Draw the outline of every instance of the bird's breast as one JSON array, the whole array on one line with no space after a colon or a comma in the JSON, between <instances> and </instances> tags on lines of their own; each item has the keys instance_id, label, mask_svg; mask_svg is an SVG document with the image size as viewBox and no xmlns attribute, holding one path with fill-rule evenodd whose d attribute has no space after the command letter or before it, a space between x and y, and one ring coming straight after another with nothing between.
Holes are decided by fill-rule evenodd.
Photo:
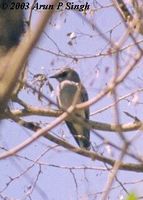
<instances>
[{"instance_id":1,"label":"bird's breast","mask_svg":"<svg viewBox=\"0 0 143 200\"><path fill-rule=\"evenodd\" d=\"M60 106L66 109L72 105L75 97L76 94L77 96L77 90L79 86L79 84L71 81L62 81L64 82L60 83L58 91L58 96L57 94L58 100L58 102ZM80 103L80 93L79 96L77 99L77 103Z\"/></svg>"}]
</instances>

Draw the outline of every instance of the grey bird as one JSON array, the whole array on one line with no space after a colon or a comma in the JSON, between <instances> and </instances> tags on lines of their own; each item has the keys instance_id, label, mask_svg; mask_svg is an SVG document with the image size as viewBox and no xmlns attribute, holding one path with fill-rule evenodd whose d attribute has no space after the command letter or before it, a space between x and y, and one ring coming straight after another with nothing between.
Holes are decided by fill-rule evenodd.
<instances>
[{"instance_id":1,"label":"grey bird","mask_svg":"<svg viewBox=\"0 0 143 200\"><path fill-rule=\"evenodd\" d=\"M50 77L50 78L54 78L58 80L59 82L58 90L57 95L57 99L58 103L61 108L66 109L70 107L72 105L76 95L78 95L76 104L84 102L88 100L88 96L87 92L85 88L81 83L79 76L77 72L71 68L64 68L58 72ZM67 119L65 120L66 124L68 127L71 133L75 139L78 145L82 148L89 149L90 147L90 130L79 123L74 121L70 121ZM84 119L89 120L89 108L85 108L84 110L77 110L73 113L77 116L79 116L83 118ZM79 86L80 86L80 90L79 91ZM78 94L77 89L79 92L79 94Z\"/></svg>"}]
</instances>

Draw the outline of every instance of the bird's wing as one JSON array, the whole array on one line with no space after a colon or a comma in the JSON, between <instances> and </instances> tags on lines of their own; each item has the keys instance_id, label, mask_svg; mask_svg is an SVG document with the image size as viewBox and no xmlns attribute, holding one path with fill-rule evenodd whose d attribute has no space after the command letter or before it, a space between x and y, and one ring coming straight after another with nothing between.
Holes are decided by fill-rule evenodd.
<instances>
[{"instance_id":1,"label":"bird's wing","mask_svg":"<svg viewBox=\"0 0 143 200\"><path fill-rule=\"evenodd\" d=\"M84 86L82 84L81 93L81 102L85 102L88 101L88 94ZM88 121L89 119L89 108L88 106L85 110L85 117Z\"/></svg>"},{"instance_id":2,"label":"bird's wing","mask_svg":"<svg viewBox=\"0 0 143 200\"><path fill-rule=\"evenodd\" d=\"M82 148L84 148L89 149L90 145L90 140L89 142L90 138L89 140L90 136L89 135L89 130L80 125L80 124L68 121L65 121L67 126L68 126L69 129L71 133L74 137L74 138L79 146Z\"/></svg>"},{"instance_id":3,"label":"bird's wing","mask_svg":"<svg viewBox=\"0 0 143 200\"><path fill-rule=\"evenodd\" d=\"M90 130L85 127L82 126L82 125L75 122L66 121L66 123L70 131L73 135L76 141L80 147L84 147L84 148L88 149L90 145ZM88 100L88 95L86 90L82 84L81 86L80 103L85 102ZM87 107L86 109L77 111L76 113L78 116L78 114L82 117L88 120L89 118L89 108Z\"/></svg>"},{"instance_id":4,"label":"bird's wing","mask_svg":"<svg viewBox=\"0 0 143 200\"><path fill-rule=\"evenodd\" d=\"M74 123L69 121L65 121L67 126L68 126L69 129L71 133L74 137L79 146L81 146L79 137L77 136L79 135L77 130L76 129L74 125L76 124Z\"/></svg>"}]
</instances>

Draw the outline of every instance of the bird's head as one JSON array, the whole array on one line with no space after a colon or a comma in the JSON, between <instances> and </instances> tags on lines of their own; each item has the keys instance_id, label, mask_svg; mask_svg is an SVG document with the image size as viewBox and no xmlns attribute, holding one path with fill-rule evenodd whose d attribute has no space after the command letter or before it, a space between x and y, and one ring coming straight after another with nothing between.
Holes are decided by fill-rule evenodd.
<instances>
[{"instance_id":1,"label":"bird's head","mask_svg":"<svg viewBox=\"0 0 143 200\"><path fill-rule=\"evenodd\" d=\"M71 68L65 68L61 70L55 74L49 77L50 78L54 78L58 80L60 82L67 80L79 83L80 81L80 79L78 73Z\"/></svg>"}]
</instances>

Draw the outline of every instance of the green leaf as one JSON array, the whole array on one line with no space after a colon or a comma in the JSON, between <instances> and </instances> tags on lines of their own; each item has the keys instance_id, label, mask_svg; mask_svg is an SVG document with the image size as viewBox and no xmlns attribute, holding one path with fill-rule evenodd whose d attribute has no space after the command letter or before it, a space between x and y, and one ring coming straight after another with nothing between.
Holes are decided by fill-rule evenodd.
<instances>
[{"instance_id":1,"label":"green leaf","mask_svg":"<svg viewBox=\"0 0 143 200\"><path fill-rule=\"evenodd\" d=\"M131 193L127 196L126 200L138 200L136 194L135 193Z\"/></svg>"}]
</instances>

